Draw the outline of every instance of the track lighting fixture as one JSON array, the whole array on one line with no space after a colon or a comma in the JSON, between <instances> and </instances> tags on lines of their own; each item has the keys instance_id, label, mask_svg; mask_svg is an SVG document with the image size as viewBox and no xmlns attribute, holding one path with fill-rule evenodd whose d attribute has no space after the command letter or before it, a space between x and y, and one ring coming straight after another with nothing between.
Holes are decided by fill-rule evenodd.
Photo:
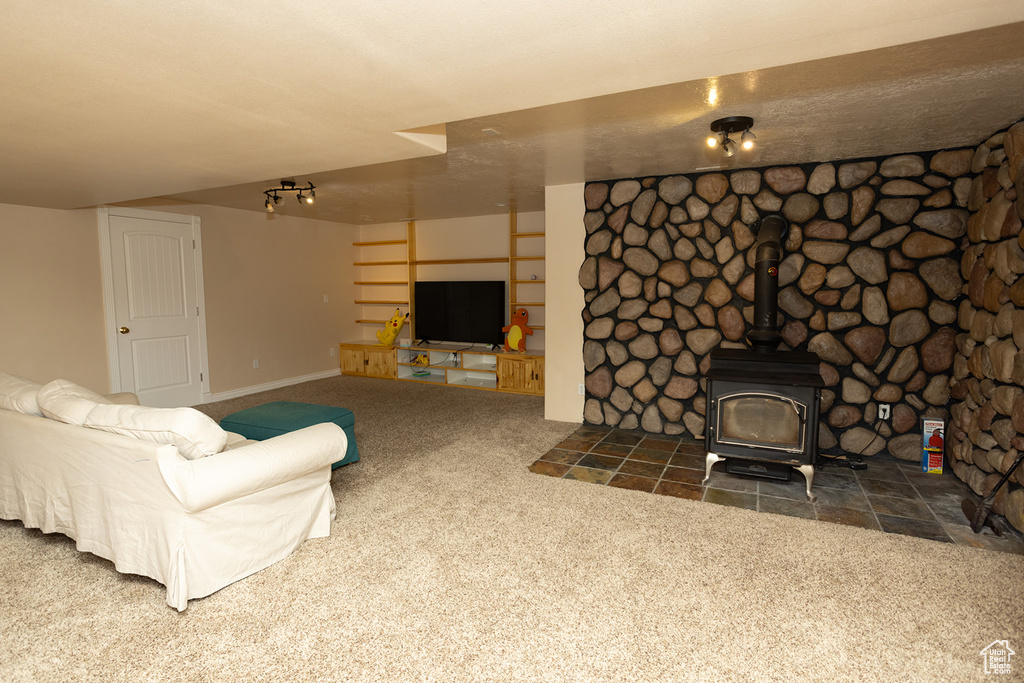
<instances>
[{"instance_id":1,"label":"track lighting fixture","mask_svg":"<svg viewBox=\"0 0 1024 683\"><path fill-rule=\"evenodd\" d=\"M755 146L756 136L748 129L743 132L743 133L740 139L740 146L745 150L749 150Z\"/></svg>"},{"instance_id":2,"label":"track lighting fixture","mask_svg":"<svg viewBox=\"0 0 1024 683\"><path fill-rule=\"evenodd\" d=\"M708 146L713 148L720 145L725 155L732 158L738 147L748 151L754 148L756 138L750 130L753 124L753 118L744 116L732 116L715 120L711 124L712 135L708 136L706 141ZM739 139L739 145L728 136L743 133Z\"/></svg>"},{"instance_id":3,"label":"track lighting fixture","mask_svg":"<svg viewBox=\"0 0 1024 683\"><path fill-rule=\"evenodd\" d=\"M282 180L280 187L267 190L263 192L267 198L265 202L265 207L268 213L273 213L275 210L275 205L280 202L281 198L278 193L281 192L296 192L297 201L301 204L313 204L315 199L315 186L309 181L305 187L296 187L295 181L287 180Z\"/></svg>"}]
</instances>

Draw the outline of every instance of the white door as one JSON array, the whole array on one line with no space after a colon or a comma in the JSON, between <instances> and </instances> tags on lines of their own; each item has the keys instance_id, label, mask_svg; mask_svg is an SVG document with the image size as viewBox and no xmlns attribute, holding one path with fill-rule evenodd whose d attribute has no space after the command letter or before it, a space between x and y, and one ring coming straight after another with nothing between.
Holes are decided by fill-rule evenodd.
<instances>
[{"instance_id":1,"label":"white door","mask_svg":"<svg viewBox=\"0 0 1024 683\"><path fill-rule=\"evenodd\" d=\"M202 403L203 385L202 369L204 356L201 311L201 265L198 248L198 218L150 212L108 209L104 212L109 247L108 320L111 357L111 382L113 391L134 391L143 405L162 407L190 406ZM104 221L101 216L101 236Z\"/></svg>"}]
</instances>

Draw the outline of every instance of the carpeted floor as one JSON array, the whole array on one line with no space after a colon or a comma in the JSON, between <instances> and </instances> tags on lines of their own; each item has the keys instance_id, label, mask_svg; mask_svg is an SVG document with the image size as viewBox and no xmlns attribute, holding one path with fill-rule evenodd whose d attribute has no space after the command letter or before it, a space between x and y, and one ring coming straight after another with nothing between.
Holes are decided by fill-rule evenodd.
<instances>
[{"instance_id":1,"label":"carpeted floor","mask_svg":"<svg viewBox=\"0 0 1024 683\"><path fill-rule=\"evenodd\" d=\"M353 409L362 460L331 475L339 513L329 538L308 541L288 559L199 601L180 614L164 605L164 588L149 579L118 574L103 560L76 551L70 539L26 529L17 521L0 522L0 678L13 681L270 680L406 681L967 680L984 677L982 650L998 639L1018 651L1024 642L1024 598L1020 590L1024 558L1006 553L532 474L527 467L580 426L543 420L543 399L341 376L201 408L216 419L242 407L278 399L341 405Z\"/></svg>"}]
</instances>

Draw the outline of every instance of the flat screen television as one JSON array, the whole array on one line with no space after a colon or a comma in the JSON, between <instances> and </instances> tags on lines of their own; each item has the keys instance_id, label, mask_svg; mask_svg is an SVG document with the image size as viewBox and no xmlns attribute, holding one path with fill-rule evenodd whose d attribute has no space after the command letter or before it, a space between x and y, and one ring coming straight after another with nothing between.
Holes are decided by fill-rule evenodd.
<instances>
[{"instance_id":1,"label":"flat screen television","mask_svg":"<svg viewBox=\"0 0 1024 683\"><path fill-rule=\"evenodd\" d=\"M416 281L414 287L415 302L413 318L416 336L419 340L503 345L506 303L505 281Z\"/></svg>"}]
</instances>

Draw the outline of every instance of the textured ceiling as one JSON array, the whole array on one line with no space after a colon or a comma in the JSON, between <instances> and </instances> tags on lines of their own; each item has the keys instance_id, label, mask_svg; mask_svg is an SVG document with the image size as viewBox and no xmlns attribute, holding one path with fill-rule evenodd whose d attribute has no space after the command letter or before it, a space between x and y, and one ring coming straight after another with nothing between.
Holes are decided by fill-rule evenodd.
<instances>
[{"instance_id":1,"label":"textured ceiling","mask_svg":"<svg viewBox=\"0 0 1024 683\"><path fill-rule=\"evenodd\" d=\"M309 0L298 5L232 0L213 3L39 2L8 1L0 31L0 159L0 203L71 208L160 197L262 211L262 192L284 177L317 184L317 203L309 207L283 201L277 211L352 224L500 213L507 203L521 211L542 210L544 185L653 174L858 157L971 145L1024 115L1024 1L864 0L852 7L816 0L734 1L725 17L718 2L652 0L624 9L622 3L570 1L509 3L500 7L464 0L427 4ZM760 145L753 154L726 159L702 145L711 120L732 113L753 116Z\"/></svg>"}]
</instances>

